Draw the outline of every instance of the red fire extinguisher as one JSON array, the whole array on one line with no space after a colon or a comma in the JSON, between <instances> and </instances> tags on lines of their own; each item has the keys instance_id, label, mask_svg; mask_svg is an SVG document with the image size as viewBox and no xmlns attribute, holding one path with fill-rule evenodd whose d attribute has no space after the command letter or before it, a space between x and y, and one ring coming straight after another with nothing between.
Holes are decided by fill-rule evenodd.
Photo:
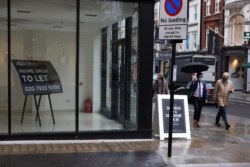
<instances>
[{"instance_id":1,"label":"red fire extinguisher","mask_svg":"<svg viewBox=\"0 0 250 167\"><path fill-rule=\"evenodd\" d=\"M84 103L84 108L85 112L90 113L92 113L92 100L89 98L87 98Z\"/></svg>"}]
</instances>

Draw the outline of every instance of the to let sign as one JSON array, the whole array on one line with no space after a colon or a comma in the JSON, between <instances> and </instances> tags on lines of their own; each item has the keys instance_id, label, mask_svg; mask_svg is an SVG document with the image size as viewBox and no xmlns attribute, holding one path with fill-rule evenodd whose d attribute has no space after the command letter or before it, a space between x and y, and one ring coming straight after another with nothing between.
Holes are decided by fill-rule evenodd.
<instances>
[{"instance_id":1,"label":"to let sign","mask_svg":"<svg viewBox=\"0 0 250 167\"><path fill-rule=\"evenodd\" d=\"M176 40L186 39L187 33L187 0L161 0L160 3L160 9L159 28L159 39L163 39Z\"/></svg>"},{"instance_id":2,"label":"to let sign","mask_svg":"<svg viewBox=\"0 0 250 167\"><path fill-rule=\"evenodd\" d=\"M20 79L22 86L24 95L38 95L56 93L62 93L63 91L59 76L58 75L56 71L52 65L51 62L47 61L26 60L25 60L11 60L14 65L16 69Z\"/></svg>"}]
</instances>

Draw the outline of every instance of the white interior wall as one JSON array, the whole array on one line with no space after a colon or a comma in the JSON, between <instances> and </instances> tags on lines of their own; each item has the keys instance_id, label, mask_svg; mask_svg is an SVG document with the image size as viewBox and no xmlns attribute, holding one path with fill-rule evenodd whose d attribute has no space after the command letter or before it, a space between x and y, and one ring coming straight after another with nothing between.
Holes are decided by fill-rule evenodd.
<instances>
[{"instance_id":1,"label":"white interior wall","mask_svg":"<svg viewBox=\"0 0 250 167\"><path fill-rule=\"evenodd\" d=\"M31 36L32 35L30 31L26 30L13 30L12 33L12 37L11 39L12 43L11 58L14 59L28 59L28 55L32 52L30 51L31 47L29 45L31 44L28 40ZM23 94L20 80L15 68L12 63L11 66L11 98L12 96L11 102L11 106L12 110L22 110L22 109L24 102L25 97ZM26 107L26 111L31 111L32 109L32 99L29 97L27 100ZM4 75L4 78L8 78L7 73L5 77ZM6 84L6 89L8 88Z\"/></svg>"},{"instance_id":2,"label":"white interior wall","mask_svg":"<svg viewBox=\"0 0 250 167\"><path fill-rule=\"evenodd\" d=\"M93 52L94 48L93 43L93 38L94 34L81 33L80 38L80 52L79 65L80 63L79 70L79 106L80 110L83 110L84 108L84 101L88 98L94 99L93 98L92 90L93 88L93 64Z\"/></svg>"},{"instance_id":3,"label":"white interior wall","mask_svg":"<svg viewBox=\"0 0 250 167\"><path fill-rule=\"evenodd\" d=\"M7 69L7 41L7 30L0 29L0 63L0 97L0 111L3 110L7 111L6 110L8 105L8 93L7 89L8 81L6 77L8 72Z\"/></svg>"},{"instance_id":4,"label":"white interior wall","mask_svg":"<svg viewBox=\"0 0 250 167\"><path fill-rule=\"evenodd\" d=\"M52 104L54 110L60 110L75 109L75 73L76 75L75 66L75 33L73 32L47 31L17 30L12 32L12 49L13 59L40 60L49 60L56 70L61 80L63 89L63 93L51 95ZM101 38L100 34L84 34L82 33L80 37L80 57L79 61L80 66L79 77L79 106L81 111L84 106L84 100L89 97L93 100L93 111L95 112L100 110L100 67L101 55L100 57L101 49ZM22 110L24 98L20 81L15 68L12 65L12 110ZM7 82L3 83L1 81L0 88L1 93L0 104L1 110L7 110L8 99L2 95L7 94ZM40 110L50 110L48 99L45 95L41 100ZM35 110L35 108L32 96L28 96L28 99L26 107L27 110ZM8 73L3 70L1 65L1 78L7 78ZM2 61L2 56L5 52L2 48L0 51ZM7 41L3 41L4 38L0 38L0 43L3 44ZM7 66L3 69L7 70Z\"/></svg>"},{"instance_id":5,"label":"white interior wall","mask_svg":"<svg viewBox=\"0 0 250 167\"><path fill-rule=\"evenodd\" d=\"M93 44L94 48L93 53L93 59L92 66L93 76L92 80L93 84L93 112L99 112L101 108L101 55L100 57L101 53L101 31L94 36L94 40Z\"/></svg>"}]
</instances>

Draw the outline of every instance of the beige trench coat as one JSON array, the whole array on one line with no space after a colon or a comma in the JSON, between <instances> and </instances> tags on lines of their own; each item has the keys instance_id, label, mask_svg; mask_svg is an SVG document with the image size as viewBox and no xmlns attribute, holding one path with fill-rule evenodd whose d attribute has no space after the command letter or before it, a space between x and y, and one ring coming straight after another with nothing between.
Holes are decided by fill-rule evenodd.
<instances>
[{"instance_id":1,"label":"beige trench coat","mask_svg":"<svg viewBox=\"0 0 250 167\"><path fill-rule=\"evenodd\" d=\"M232 82L229 80L225 83L222 82L222 79L219 79L216 83L214 88L213 95L213 99L218 106L222 106L223 107L228 105L228 100L230 93L234 92L234 88Z\"/></svg>"}]
</instances>

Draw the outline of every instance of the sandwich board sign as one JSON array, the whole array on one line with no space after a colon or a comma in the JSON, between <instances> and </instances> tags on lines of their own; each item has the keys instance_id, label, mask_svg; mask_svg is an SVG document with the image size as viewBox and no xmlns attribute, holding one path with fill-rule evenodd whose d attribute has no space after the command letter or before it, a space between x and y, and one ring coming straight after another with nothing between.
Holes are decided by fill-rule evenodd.
<instances>
[{"instance_id":1,"label":"sandwich board sign","mask_svg":"<svg viewBox=\"0 0 250 167\"><path fill-rule=\"evenodd\" d=\"M173 138L184 138L191 139L190 124L189 116L189 112L187 96L185 95L174 95L173 115L173 135L172 133ZM170 95L158 95L158 101L159 123L160 136L160 140L164 140L164 138L168 138L169 134L168 135L169 129L169 121L170 101Z\"/></svg>"},{"instance_id":2,"label":"sandwich board sign","mask_svg":"<svg viewBox=\"0 0 250 167\"><path fill-rule=\"evenodd\" d=\"M187 11L188 1L186 0L161 0L160 2L159 31L159 39L178 40L186 39L187 33Z\"/></svg>"}]
</instances>

